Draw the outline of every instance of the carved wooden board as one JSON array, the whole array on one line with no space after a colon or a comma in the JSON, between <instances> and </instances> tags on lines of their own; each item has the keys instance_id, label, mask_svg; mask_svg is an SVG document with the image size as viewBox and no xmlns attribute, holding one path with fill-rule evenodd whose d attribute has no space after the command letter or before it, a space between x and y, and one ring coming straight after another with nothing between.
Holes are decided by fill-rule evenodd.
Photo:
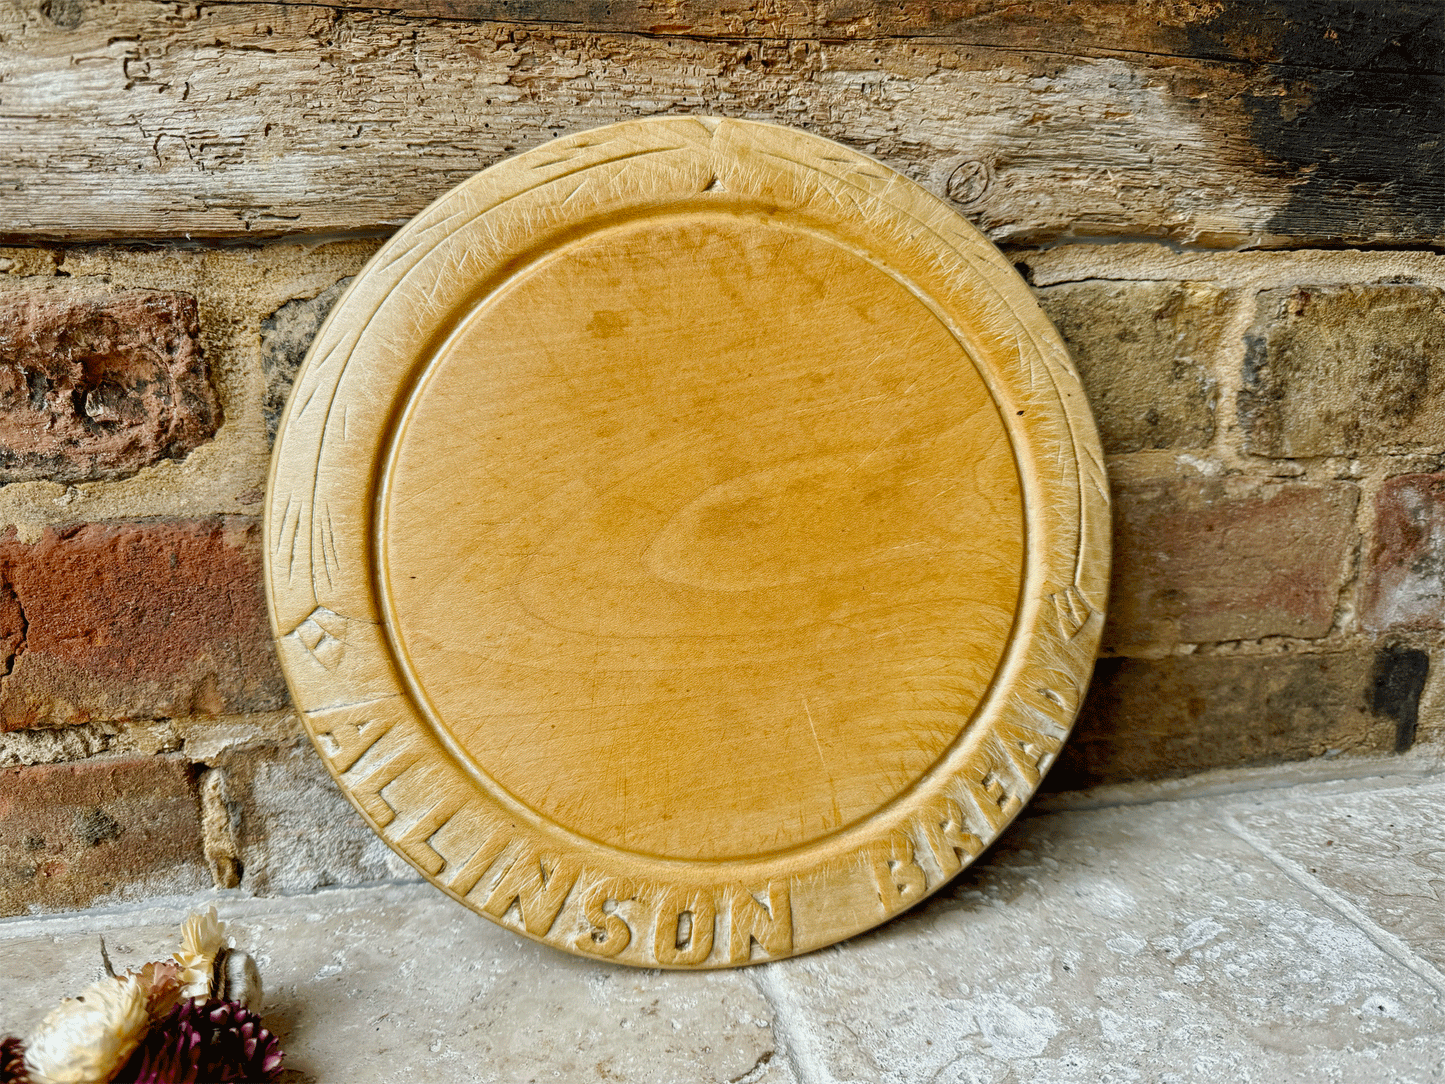
<instances>
[{"instance_id":1,"label":"carved wooden board","mask_svg":"<svg viewBox=\"0 0 1445 1084\"><path fill-rule=\"evenodd\" d=\"M378 833L446 893L517 931L571 952L645 966L720 967L806 952L875 925L943 884L997 835L1030 795L1071 727L1097 647L1107 580L1107 491L1095 429L1063 345L1012 268L972 227L923 189L870 159L813 135L747 121L680 118L631 122L561 139L482 172L428 208L380 251L331 314L299 376L277 443L268 502L268 586L278 644L296 703L330 771Z\"/></svg>"}]
</instances>

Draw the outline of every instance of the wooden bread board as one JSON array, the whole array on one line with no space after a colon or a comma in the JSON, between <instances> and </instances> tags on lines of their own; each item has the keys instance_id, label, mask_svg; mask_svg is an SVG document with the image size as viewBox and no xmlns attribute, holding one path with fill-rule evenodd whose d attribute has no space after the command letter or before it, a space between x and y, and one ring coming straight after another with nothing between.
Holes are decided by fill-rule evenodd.
<instances>
[{"instance_id":1,"label":"wooden bread board","mask_svg":"<svg viewBox=\"0 0 1445 1084\"><path fill-rule=\"evenodd\" d=\"M648 967L717 967L791 956L866 930L936 889L987 846L1030 796L1072 725L1097 649L1107 583L1107 488L1094 424L1062 344L1013 268L977 231L922 188L864 156L818 137L761 123L682 117L624 123L560 139L489 169L444 196L384 246L333 310L299 375L276 445L267 509L268 589L279 651L300 713L330 771L376 832L442 890L507 927L568 951Z\"/></svg>"}]
</instances>

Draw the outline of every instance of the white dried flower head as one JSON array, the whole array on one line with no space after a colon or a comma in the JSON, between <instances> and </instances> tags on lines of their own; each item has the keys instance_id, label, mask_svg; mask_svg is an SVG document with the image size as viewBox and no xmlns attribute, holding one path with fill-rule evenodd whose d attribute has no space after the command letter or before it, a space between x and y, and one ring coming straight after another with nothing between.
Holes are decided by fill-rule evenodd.
<instances>
[{"instance_id":1,"label":"white dried flower head","mask_svg":"<svg viewBox=\"0 0 1445 1084\"><path fill-rule=\"evenodd\" d=\"M26 1042L25 1059L27 1070L34 1084L104 1084L119 1070L150 1026L144 991L135 975L118 978L104 978L75 998L67 998L42 1021Z\"/></svg>"},{"instance_id":2,"label":"white dried flower head","mask_svg":"<svg viewBox=\"0 0 1445 1084\"><path fill-rule=\"evenodd\" d=\"M215 908L211 906L205 914L191 914L182 927L182 949L173 955L181 970L182 997L209 997L213 992L216 956L225 943L225 924L219 921Z\"/></svg>"}]
</instances>

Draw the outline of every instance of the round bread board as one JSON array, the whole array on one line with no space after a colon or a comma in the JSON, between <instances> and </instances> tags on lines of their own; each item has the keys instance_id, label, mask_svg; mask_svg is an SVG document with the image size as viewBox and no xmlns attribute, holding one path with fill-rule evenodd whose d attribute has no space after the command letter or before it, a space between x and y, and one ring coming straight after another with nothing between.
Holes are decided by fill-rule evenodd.
<instances>
[{"instance_id":1,"label":"round bread board","mask_svg":"<svg viewBox=\"0 0 1445 1084\"><path fill-rule=\"evenodd\" d=\"M441 198L383 246L333 309L300 371L276 442L266 509L268 595L278 651L298 710L331 774L378 834L442 891L513 930L572 953L640 966L702 968L745 964L807 952L872 927L943 885L998 835L1031 795L1072 727L1098 646L1108 579L1108 492L1096 429L1063 344L1008 261L944 202L874 160L817 136L756 122L680 116L623 123L556 140L485 170Z\"/></svg>"}]
</instances>

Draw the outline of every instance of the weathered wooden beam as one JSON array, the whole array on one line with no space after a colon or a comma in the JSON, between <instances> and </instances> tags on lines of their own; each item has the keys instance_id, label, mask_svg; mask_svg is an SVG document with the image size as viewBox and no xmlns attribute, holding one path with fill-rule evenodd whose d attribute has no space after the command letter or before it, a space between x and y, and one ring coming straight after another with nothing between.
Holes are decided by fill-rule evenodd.
<instances>
[{"instance_id":1,"label":"weathered wooden beam","mask_svg":"<svg viewBox=\"0 0 1445 1084\"><path fill-rule=\"evenodd\" d=\"M322 0L318 6L472 22L496 22L550 29L712 39L855 41L894 37L939 39L961 44L1085 55L1093 52L1293 64L1322 68L1380 70L1400 60L1370 46L1374 39L1410 33L1441 16L1438 0L1221 0L1210 3L1139 2L1135 0L774 0L468 0ZM1420 53L1408 68L1445 69L1445 58ZM209 0L213 3L247 3L253 0Z\"/></svg>"},{"instance_id":2,"label":"weathered wooden beam","mask_svg":"<svg viewBox=\"0 0 1445 1084\"><path fill-rule=\"evenodd\" d=\"M997 5L905 0L902 8L856 0L865 33L841 34L844 0L779 0L772 31L740 3L719 5L707 35L688 22L702 5L680 3L676 22L642 20L639 7L557 1L404 0L441 19L299 4L172 5L145 1L22 0L0 10L0 236L10 239L221 238L390 230L478 168L560 134L632 116L705 111L794 124L871 153L948 197L999 242L1039 243L1061 238L1147 236L1221 247L1301 244L1441 245L1445 240L1445 90L1439 71L1445 43L1439 4L1285 5L1310 17L1270 21L1273 5L1230 4L1150 29L1138 5L1089 2L1082 18L1060 4Z\"/></svg>"}]
</instances>

